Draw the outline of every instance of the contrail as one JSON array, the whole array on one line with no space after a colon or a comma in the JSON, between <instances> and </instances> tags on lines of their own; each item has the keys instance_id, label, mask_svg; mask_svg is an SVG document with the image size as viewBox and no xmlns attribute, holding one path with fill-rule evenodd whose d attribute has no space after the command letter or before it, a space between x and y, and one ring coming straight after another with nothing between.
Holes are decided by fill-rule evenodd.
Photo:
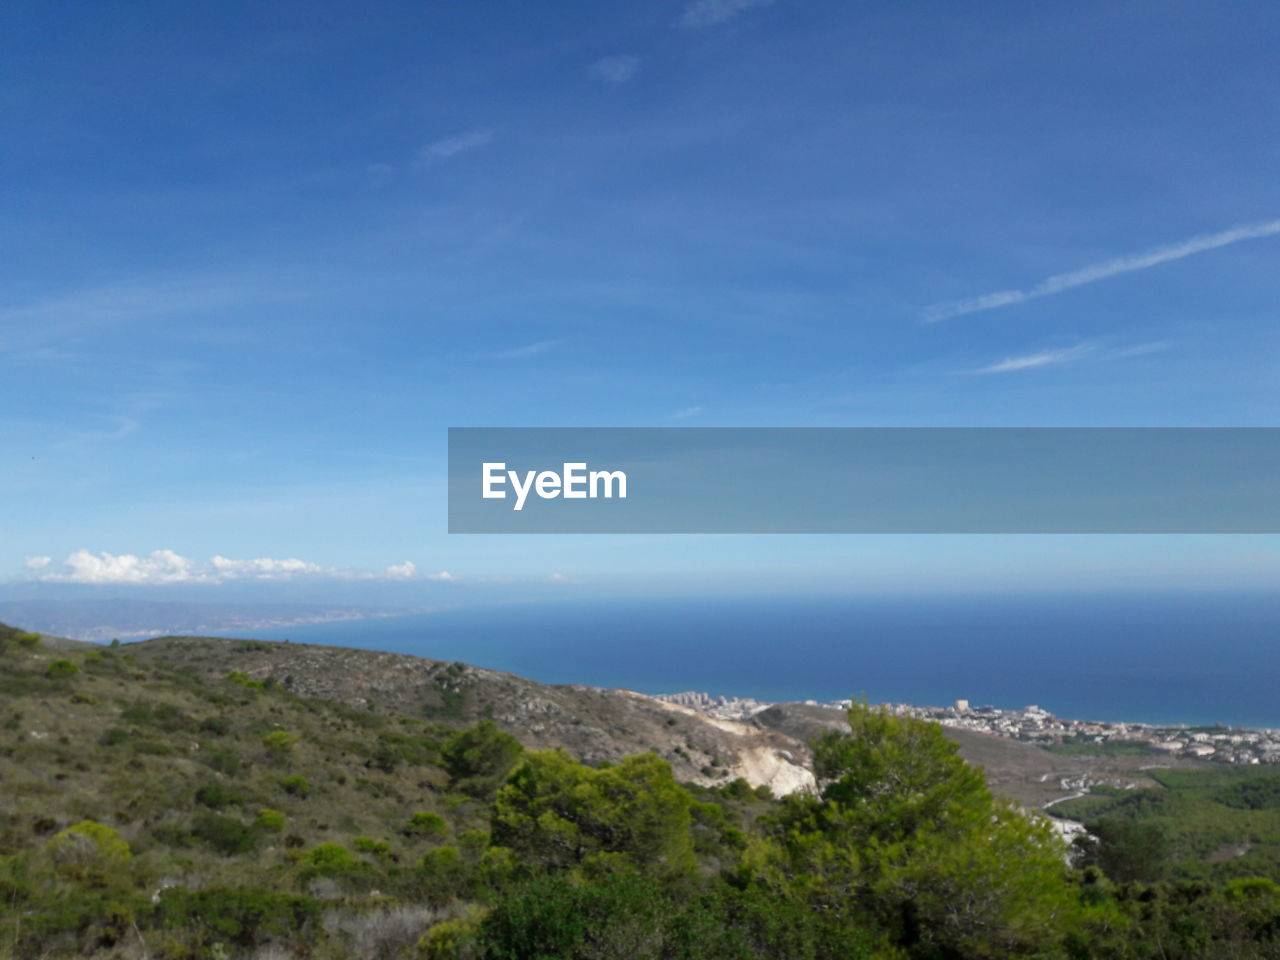
<instances>
[{"instance_id":1,"label":"contrail","mask_svg":"<svg viewBox=\"0 0 1280 960\"><path fill-rule=\"evenodd\" d=\"M925 309L921 317L928 324L1052 295L1117 275L1136 271L1242 241L1280 234L1280 219L1238 226L1216 233L1200 235L1142 253L1127 255L1069 272L1052 276L1028 289L999 291L961 300L936 304Z\"/></svg>"}]
</instances>

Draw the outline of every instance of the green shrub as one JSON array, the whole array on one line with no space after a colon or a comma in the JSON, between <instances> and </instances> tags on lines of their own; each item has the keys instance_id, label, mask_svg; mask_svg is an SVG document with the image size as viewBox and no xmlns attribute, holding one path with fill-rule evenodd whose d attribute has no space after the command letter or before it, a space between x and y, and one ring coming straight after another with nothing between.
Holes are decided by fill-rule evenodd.
<instances>
[{"instance_id":1,"label":"green shrub","mask_svg":"<svg viewBox=\"0 0 1280 960\"><path fill-rule=\"evenodd\" d=\"M443 751L444 766L451 776L452 784L457 790L477 798L486 798L496 790L521 757L523 748L517 739L502 731L493 722L485 720L456 734L445 744Z\"/></svg>"},{"instance_id":2,"label":"green shrub","mask_svg":"<svg viewBox=\"0 0 1280 960\"><path fill-rule=\"evenodd\" d=\"M306 853L301 859L307 876L338 876L349 873L356 869L359 863L350 850L338 843L326 842L318 845Z\"/></svg>"},{"instance_id":3,"label":"green shrub","mask_svg":"<svg viewBox=\"0 0 1280 960\"><path fill-rule=\"evenodd\" d=\"M443 818L435 813L420 811L414 813L403 827L401 832L408 836L417 836L437 838L443 836L446 831L446 824Z\"/></svg>"},{"instance_id":4,"label":"green shrub","mask_svg":"<svg viewBox=\"0 0 1280 960\"><path fill-rule=\"evenodd\" d=\"M416 898L434 906L443 904L466 892L469 876L469 871L460 851L454 846L442 846L430 850L423 856L414 872Z\"/></svg>"},{"instance_id":5,"label":"green shrub","mask_svg":"<svg viewBox=\"0 0 1280 960\"><path fill-rule=\"evenodd\" d=\"M0 652L4 651L9 644L22 649L34 649L40 645L41 639L39 634L27 632L10 626L6 624L0 623Z\"/></svg>"},{"instance_id":6,"label":"green shrub","mask_svg":"<svg viewBox=\"0 0 1280 960\"><path fill-rule=\"evenodd\" d=\"M218 784L208 784L197 789L195 793L196 802L211 809L220 809L227 806L241 804L241 798L233 792Z\"/></svg>"},{"instance_id":7,"label":"green shrub","mask_svg":"<svg viewBox=\"0 0 1280 960\"><path fill-rule=\"evenodd\" d=\"M298 734L282 730L276 730L264 735L262 742L269 752L277 756L283 756L289 754L300 739Z\"/></svg>"},{"instance_id":8,"label":"green shrub","mask_svg":"<svg viewBox=\"0 0 1280 960\"><path fill-rule=\"evenodd\" d=\"M381 857L391 856L391 847L387 841L379 840L364 836L354 837L352 844L356 851Z\"/></svg>"},{"instance_id":9,"label":"green shrub","mask_svg":"<svg viewBox=\"0 0 1280 960\"><path fill-rule=\"evenodd\" d=\"M100 744L107 746L115 746L124 743L129 739L129 732L119 727L114 727L106 730L99 739Z\"/></svg>"},{"instance_id":10,"label":"green shrub","mask_svg":"<svg viewBox=\"0 0 1280 960\"><path fill-rule=\"evenodd\" d=\"M473 955L472 946L477 940L480 925L488 913L488 909L469 904L461 916L433 925L418 941L418 953L426 960L452 960Z\"/></svg>"},{"instance_id":11,"label":"green shrub","mask_svg":"<svg viewBox=\"0 0 1280 960\"><path fill-rule=\"evenodd\" d=\"M191 831L191 836L216 851L227 856L248 854L255 848L257 839L253 831L239 820L213 813L206 813L198 816Z\"/></svg>"},{"instance_id":12,"label":"green shrub","mask_svg":"<svg viewBox=\"0 0 1280 960\"><path fill-rule=\"evenodd\" d=\"M254 826L259 829L274 832L282 831L286 822L286 817L284 813L268 808L263 808L258 811Z\"/></svg>"},{"instance_id":13,"label":"green shrub","mask_svg":"<svg viewBox=\"0 0 1280 960\"><path fill-rule=\"evenodd\" d=\"M381 781L372 780L367 778L357 778L355 782L355 788L372 796L378 798L385 798L393 796L395 792L394 788L390 785Z\"/></svg>"},{"instance_id":14,"label":"green shrub","mask_svg":"<svg viewBox=\"0 0 1280 960\"><path fill-rule=\"evenodd\" d=\"M132 853L128 844L115 829L92 820L84 820L60 832L48 842L46 850L59 873L68 878L101 884L113 877L132 860Z\"/></svg>"},{"instance_id":15,"label":"green shrub","mask_svg":"<svg viewBox=\"0 0 1280 960\"><path fill-rule=\"evenodd\" d=\"M193 729L194 725L189 717L176 705L162 702L154 703L139 701L129 705L122 710L120 719L138 726L151 726L168 732Z\"/></svg>"},{"instance_id":16,"label":"green shrub","mask_svg":"<svg viewBox=\"0 0 1280 960\"><path fill-rule=\"evenodd\" d=\"M241 771L242 763L238 755L231 750L221 749L215 749L202 754L201 760L213 770L228 776L235 776Z\"/></svg>"},{"instance_id":17,"label":"green shrub","mask_svg":"<svg viewBox=\"0 0 1280 960\"><path fill-rule=\"evenodd\" d=\"M288 794L304 798L310 795L311 788L308 780L304 776L295 774L284 776L278 781L281 788Z\"/></svg>"},{"instance_id":18,"label":"green shrub","mask_svg":"<svg viewBox=\"0 0 1280 960\"><path fill-rule=\"evenodd\" d=\"M230 723L226 717L221 715L217 715L203 718L199 724L198 728L200 732L216 736L226 736L230 731Z\"/></svg>"},{"instance_id":19,"label":"green shrub","mask_svg":"<svg viewBox=\"0 0 1280 960\"><path fill-rule=\"evenodd\" d=\"M168 888L160 894L157 908L158 920L162 926L187 932L198 931L202 947L213 947L226 941L240 948L250 948L264 944L271 938L295 935L319 914L320 904L311 898L253 889L209 889L196 892L180 888ZM215 956L214 952L201 950L199 956Z\"/></svg>"},{"instance_id":20,"label":"green shrub","mask_svg":"<svg viewBox=\"0 0 1280 960\"><path fill-rule=\"evenodd\" d=\"M70 678L80 672L80 668L71 660L63 658L59 658L51 662L46 669L46 677L57 680Z\"/></svg>"},{"instance_id":21,"label":"green shrub","mask_svg":"<svg viewBox=\"0 0 1280 960\"><path fill-rule=\"evenodd\" d=\"M232 670L224 677L228 681L249 689L262 689L264 685L262 681L254 679L248 674L241 670Z\"/></svg>"}]
</instances>

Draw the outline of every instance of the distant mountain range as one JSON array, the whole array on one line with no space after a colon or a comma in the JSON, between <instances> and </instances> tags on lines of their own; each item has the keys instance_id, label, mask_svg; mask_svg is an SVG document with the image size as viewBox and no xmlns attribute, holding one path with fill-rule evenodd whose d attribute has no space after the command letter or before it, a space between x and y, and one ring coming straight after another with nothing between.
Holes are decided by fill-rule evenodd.
<instances>
[{"instance_id":1,"label":"distant mountain range","mask_svg":"<svg viewBox=\"0 0 1280 960\"><path fill-rule=\"evenodd\" d=\"M211 603L125 599L46 600L38 599L0 600L0 621L24 624L30 629L49 634L95 642L181 634L240 633L267 628L340 621L363 620L426 612L422 609L391 609L315 604L281 603Z\"/></svg>"}]
</instances>

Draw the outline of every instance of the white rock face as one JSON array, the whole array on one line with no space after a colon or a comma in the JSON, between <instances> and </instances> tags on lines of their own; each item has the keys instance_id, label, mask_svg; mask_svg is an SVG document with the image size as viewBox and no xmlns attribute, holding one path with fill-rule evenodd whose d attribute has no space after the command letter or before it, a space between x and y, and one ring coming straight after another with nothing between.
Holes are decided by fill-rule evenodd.
<instances>
[{"instance_id":1,"label":"white rock face","mask_svg":"<svg viewBox=\"0 0 1280 960\"><path fill-rule=\"evenodd\" d=\"M645 697L662 704L667 710L694 718L728 735L726 739L734 755L733 762L724 765L731 779L740 777L753 787L766 786L777 796L815 788L816 782L813 773L798 757L801 745L778 733L740 722L712 717L696 709L666 700Z\"/></svg>"}]
</instances>

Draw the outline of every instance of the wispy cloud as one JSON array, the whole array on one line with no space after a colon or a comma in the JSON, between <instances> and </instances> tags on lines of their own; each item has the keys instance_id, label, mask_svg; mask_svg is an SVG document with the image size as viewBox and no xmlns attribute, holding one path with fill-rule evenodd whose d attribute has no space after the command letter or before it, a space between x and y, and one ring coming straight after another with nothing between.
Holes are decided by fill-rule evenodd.
<instances>
[{"instance_id":1,"label":"wispy cloud","mask_svg":"<svg viewBox=\"0 0 1280 960\"><path fill-rule=\"evenodd\" d=\"M1106 354L1106 359L1120 359L1129 357L1142 356L1164 351L1174 346L1173 341L1163 340L1139 344L1110 351Z\"/></svg>"},{"instance_id":2,"label":"wispy cloud","mask_svg":"<svg viewBox=\"0 0 1280 960\"><path fill-rule=\"evenodd\" d=\"M475 129L439 139L422 147L419 152L419 158L427 163L450 159L484 146L492 142L494 138L493 132L486 129Z\"/></svg>"},{"instance_id":3,"label":"wispy cloud","mask_svg":"<svg viewBox=\"0 0 1280 960\"><path fill-rule=\"evenodd\" d=\"M611 84L623 84L634 78L640 66L640 58L634 55L618 54L604 57L598 60L589 67L588 73L593 77Z\"/></svg>"},{"instance_id":4,"label":"wispy cloud","mask_svg":"<svg viewBox=\"0 0 1280 960\"><path fill-rule=\"evenodd\" d=\"M1257 223L1236 226L1217 233L1198 235L1179 242L1140 253L1122 256L1073 271L1052 276L1029 288L998 291L984 294L971 298L932 305L923 311L922 320L932 323L1049 296L1115 276L1141 270L1246 240L1262 238L1280 234L1280 219Z\"/></svg>"},{"instance_id":5,"label":"wispy cloud","mask_svg":"<svg viewBox=\"0 0 1280 960\"><path fill-rule=\"evenodd\" d=\"M19 348L24 338L17 334L24 331L54 329L54 339L71 334L83 327L159 317L173 317L221 310L244 303L290 299L292 293L278 289L273 291L256 280L228 276L215 278L201 277L115 283L17 306L0 306L0 324L7 332L0 344L0 353Z\"/></svg>"},{"instance_id":6,"label":"wispy cloud","mask_svg":"<svg viewBox=\"0 0 1280 960\"><path fill-rule=\"evenodd\" d=\"M681 27L700 28L712 26L732 20L750 9L770 5L774 0L693 0L685 6L678 23Z\"/></svg>"},{"instance_id":7,"label":"wispy cloud","mask_svg":"<svg viewBox=\"0 0 1280 960\"><path fill-rule=\"evenodd\" d=\"M980 375L1007 373L1069 363L1088 358L1095 360L1113 360L1152 354L1167 349L1172 345L1169 341L1156 341L1127 347L1104 349L1095 343L1087 342L1070 347L1046 350L1008 358L969 372Z\"/></svg>"},{"instance_id":8,"label":"wispy cloud","mask_svg":"<svg viewBox=\"0 0 1280 960\"><path fill-rule=\"evenodd\" d=\"M536 357L544 354L560 341L555 339L535 342L510 349L493 352L484 355L485 359L498 360L516 360Z\"/></svg>"},{"instance_id":9,"label":"wispy cloud","mask_svg":"<svg viewBox=\"0 0 1280 960\"><path fill-rule=\"evenodd\" d=\"M83 445L108 443L124 439L139 430L142 424L138 418L122 415L101 415L107 423L100 429L79 432L68 439L52 445L54 449L62 449Z\"/></svg>"},{"instance_id":10,"label":"wispy cloud","mask_svg":"<svg viewBox=\"0 0 1280 960\"><path fill-rule=\"evenodd\" d=\"M409 580L417 577L417 566L410 561L389 566L381 573L358 572L323 566L296 558L258 558L238 560L218 555L205 562L193 560L168 549L155 550L145 555L97 553L82 549L71 554L57 566L49 556L35 556L26 558L26 567L32 579L48 582L80 584L117 585L213 584L237 581L278 581L311 578L325 578L355 580ZM444 570L437 574L425 574L425 580L455 580L453 575Z\"/></svg>"},{"instance_id":11,"label":"wispy cloud","mask_svg":"<svg viewBox=\"0 0 1280 960\"><path fill-rule=\"evenodd\" d=\"M971 372L978 374L991 374L1006 373L1071 362L1082 358L1092 353L1095 348L1090 344L1083 344L1075 347L1044 351L1020 356L1007 358Z\"/></svg>"},{"instance_id":12,"label":"wispy cloud","mask_svg":"<svg viewBox=\"0 0 1280 960\"><path fill-rule=\"evenodd\" d=\"M699 405L695 405L680 410L672 414L669 418L676 420L685 419L696 416L702 412L703 407Z\"/></svg>"}]
</instances>

